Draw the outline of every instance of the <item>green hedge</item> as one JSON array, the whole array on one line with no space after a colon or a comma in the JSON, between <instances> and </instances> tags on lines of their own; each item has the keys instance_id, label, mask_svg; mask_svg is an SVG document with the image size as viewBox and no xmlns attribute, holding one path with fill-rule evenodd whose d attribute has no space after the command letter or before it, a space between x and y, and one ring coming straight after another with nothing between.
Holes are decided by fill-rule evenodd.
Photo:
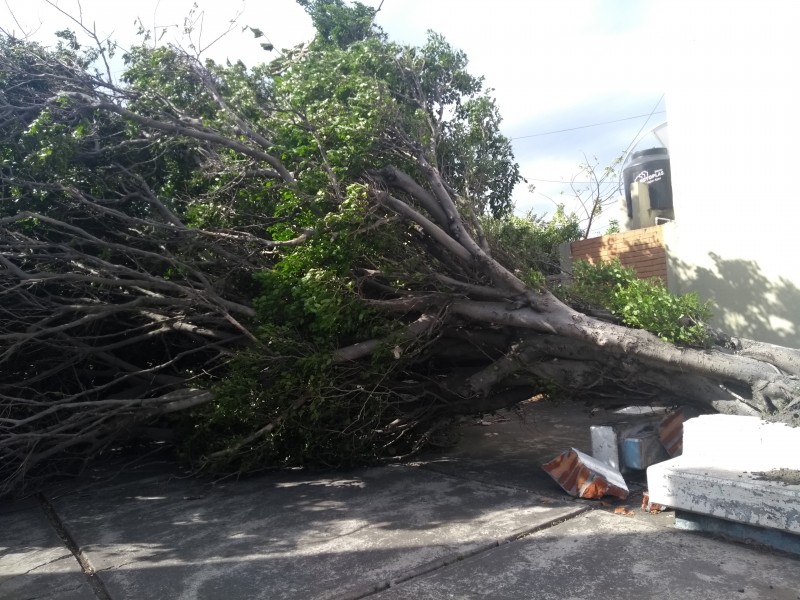
<instances>
[{"instance_id":1,"label":"green hedge","mask_svg":"<svg viewBox=\"0 0 800 600\"><path fill-rule=\"evenodd\" d=\"M585 261L577 261L573 266L573 283L568 292L575 299L604 307L620 318L625 325L649 331L666 341L682 345L707 347L710 343L710 338L706 325L711 316L709 302L701 302L695 293L677 295L670 293L660 279L638 279L634 269L623 266L616 260L593 265Z\"/></svg>"}]
</instances>

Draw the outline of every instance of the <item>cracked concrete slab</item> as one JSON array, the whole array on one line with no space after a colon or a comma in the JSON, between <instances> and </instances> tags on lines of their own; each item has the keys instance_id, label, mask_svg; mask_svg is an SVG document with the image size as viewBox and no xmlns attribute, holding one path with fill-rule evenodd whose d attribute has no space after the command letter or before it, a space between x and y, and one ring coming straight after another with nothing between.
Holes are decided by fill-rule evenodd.
<instances>
[{"instance_id":1,"label":"cracked concrete slab","mask_svg":"<svg viewBox=\"0 0 800 600\"><path fill-rule=\"evenodd\" d=\"M459 599L486 598L554 600L603 597L612 598L646 598L664 600L684 600L688 598L702 598L707 600L754 599L795 600L800 597L800 562L788 557L680 531L601 511L591 511L548 529L537 532L513 544L505 545L407 582L374 596L375 600Z\"/></svg>"},{"instance_id":2,"label":"cracked concrete slab","mask_svg":"<svg viewBox=\"0 0 800 600\"><path fill-rule=\"evenodd\" d=\"M115 600L127 598L257 599L353 597L379 589L390 583L474 553L531 530L585 510L581 504L544 500L516 489L490 485L410 467L386 467L333 475L279 474L210 487L190 480L153 480L91 491L53 501L59 516Z\"/></svg>"},{"instance_id":3,"label":"cracked concrete slab","mask_svg":"<svg viewBox=\"0 0 800 600\"><path fill-rule=\"evenodd\" d=\"M414 466L399 466L334 473L293 472L214 484L186 477L177 467L159 459L133 470L115 463L97 467L80 481L57 487L51 498L57 516L98 573L113 600L148 598L277 598L377 598L381 600L421 598L582 598L595 596L657 598L758 598L800 600L800 560L673 529L673 513L653 515L640 511L638 496L618 506L569 499L539 466L569 446L588 439L592 416L563 410L550 404L527 404L522 419L486 419L489 425L466 425L463 442L445 455L427 456ZM0 549L51 549L50 555L15 556L13 570L60 569L70 559L52 530L0 517ZM44 579L40 589L0 587L1 600L37 597L81 600L93 598L87 584L54 586L55 579ZM12 559L0 554L0 577L12 570ZM39 524L49 524L36 506Z\"/></svg>"},{"instance_id":4,"label":"cracked concrete slab","mask_svg":"<svg viewBox=\"0 0 800 600\"><path fill-rule=\"evenodd\" d=\"M0 597L4 600L62 600L95 600L95 596L75 558L58 536L39 506L30 505L22 508L4 510L0 515Z\"/></svg>"}]
</instances>

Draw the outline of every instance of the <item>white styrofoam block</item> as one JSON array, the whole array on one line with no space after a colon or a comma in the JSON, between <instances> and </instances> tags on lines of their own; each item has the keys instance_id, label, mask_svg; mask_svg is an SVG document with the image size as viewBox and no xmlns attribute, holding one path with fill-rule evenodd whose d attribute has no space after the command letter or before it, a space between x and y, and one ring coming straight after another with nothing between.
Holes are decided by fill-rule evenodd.
<instances>
[{"instance_id":1,"label":"white styrofoam block","mask_svg":"<svg viewBox=\"0 0 800 600\"><path fill-rule=\"evenodd\" d=\"M765 423L762 427L762 443L765 453L772 456L776 455L780 455L780 467L795 469L800 469L800 427L794 427L781 423ZM776 468L772 466L768 468Z\"/></svg>"},{"instance_id":2,"label":"white styrofoam block","mask_svg":"<svg viewBox=\"0 0 800 600\"><path fill-rule=\"evenodd\" d=\"M800 485L762 479L760 475L739 470L729 470L707 466L702 468L684 455L649 467L647 471L648 489L651 502L662 504L675 508L757 526L773 528L800 534Z\"/></svg>"},{"instance_id":3,"label":"white styrofoam block","mask_svg":"<svg viewBox=\"0 0 800 600\"><path fill-rule=\"evenodd\" d=\"M629 469L640 470L651 464L668 458L665 452L661 451L661 444L657 437L656 426L657 422L650 418L639 418L635 420L614 422L590 427L592 450L592 456L613 468L624 472ZM627 443L631 439L639 441ZM646 438L653 438L650 442Z\"/></svg>"},{"instance_id":4,"label":"white styrofoam block","mask_svg":"<svg viewBox=\"0 0 800 600\"><path fill-rule=\"evenodd\" d=\"M612 425L594 425L590 427L591 438L592 456L617 470L621 470L619 451L619 441L617 433Z\"/></svg>"},{"instance_id":5,"label":"white styrofoam block","mask_svg":"<svg viewBox=\"0 0 800 600\"><path fill-rule=\"evenodd\" d=\"M683 455L688 457L701 458L712 462L705 463L720 466L731 463L743 465L744 459L738 455L752 453L755 448L760 446L760 436L759 425L761 420L757 417L741 417L733 415L704 415L684 421Z\"/></svg>"},{"instance_id":6,"label":"white styrofoam block","mask_svg":"<svg viewBox=\"0 0 800 600\"><path fill-rule=\"evenodd\" d=\"M766 471L777 468L800 469L800 429L781 423L766 422L756 417L717 414L701 416L684 422L684 457L698 466L704 466L741 471Z\"/></svg>"}]
</instances>

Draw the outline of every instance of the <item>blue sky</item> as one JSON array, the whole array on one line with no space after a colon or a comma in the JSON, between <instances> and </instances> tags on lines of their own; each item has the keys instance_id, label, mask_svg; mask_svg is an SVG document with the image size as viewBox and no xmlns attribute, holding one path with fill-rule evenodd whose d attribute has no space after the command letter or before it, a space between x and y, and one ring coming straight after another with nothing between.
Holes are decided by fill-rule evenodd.
<instances>
[{"instance_id":1,"label":"blue sky","mask_svg":"<svg viewBox=\"0 0 800 600\"><path fill-rule=\"evenodd\" d=\"M485 76L487 86L492 88L504 118L503 132L511 138L524 176L537 187L533 195L521 184L514 194L518 212L553 213L555 202L566 202L568 209L576 208L566 185L577 173L584 156L595 157L603 167L626 149L645 123L646 117L547 135L534 135L632 117L666 109L662 95L664 87L657 56L666 43L660 35L661 9L669 5L657 0L384 0L376 21L396 42L423 44L428 29L442 33L451 44L467 52L472 73ZM314 32L306 15L293 0L256 0L227 2L196 0L204 17L204 37L209 40L240 12L241 22L261 28L276 47L287 47L311 38ZM85 22L125 43L133 40L135 18L140 16L146 25L171 25L165 40L176 41L183 18L191 10L192 0L84 0L80 3ZM0 23L5 28L18 29L8 9L25 29L44 42L52 41L52 32L67 25L63 17L43 0L8 0L0 6ZM251 36L234 32L208 52L213 58L243 58L247 63L266 57ZM59 7L77 15L77 0L58 0ZM667 119L664 113L651 116L647 129ZM381 0L364 0L367 5L378 6Z\"/></svg>"},{"instance_id":2,"label":"blue sky","mask_svg":"<svg viewBox=\"0 0 800 600\"><path fill-rule=\"evenodd\" d=\"M665 108L658 64L652 62L653 46L666 46L665 40L659 38L661 1L641 0L385 0L377 20L395 41L422 44L427 28L437 31L468 54L473 73L484 75L488 86L493 88L504 118L503 132L513 139L515 154L525 177L537 187L532 195L524 184L514 192L518 212L552 213L555 202L565 202L568 208L576 209L569 186L585 156L597 158L601 168L626 150L646 121L646 117L548 135L527 136L621 119ZM663 112L650 118L646 129L666 120Z\"/></svg>"}]
</instances>

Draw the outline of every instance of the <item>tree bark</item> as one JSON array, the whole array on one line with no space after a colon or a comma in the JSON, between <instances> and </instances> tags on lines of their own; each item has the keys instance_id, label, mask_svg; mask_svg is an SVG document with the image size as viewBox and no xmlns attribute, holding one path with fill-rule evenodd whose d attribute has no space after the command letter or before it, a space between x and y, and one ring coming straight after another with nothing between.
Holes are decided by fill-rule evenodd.
<instances>
[{"instance_id":1,"label":"tree bark","mask_svg":"<svg viewBox=\"0 0 800 600\"><path fill-rule=\"evenodd\" d=\"M500 408L555 388L567 396L605 404L641 401L665 404L685 403L732 414L754 415L800 425L800 350L719 336L720 346L708 349L677 347L654 336L574 309L543 287L530 286L490 248L472 211L436 167L436 139L432 156L396 123L373 146L382 158L351 181L340 181L319 134L314 133L319 156L286 163L291 153L246 119L216 86L214 77L193 61L192 68L228 125L216 125L204 115L183 115L157 94L147 110L132 108L141 95L120 89L34 47L19 65L20 46L0 56L13 83L0 94L0 125L5 151L12 153L27 144L32 122L44 113L68 132L79 122L108 131L108 138L95 133L56 175L39 172L22 158L0 170L0 373L0 495L20 486L32 473L57 474L134 431L216 401L208 388L225 379L236 357L261 351L280 366L261 369L258 376L295 366L320 348L299 348L273 357L261 330L256 275L271 271L284 254L321 239L386 232L396 243L379 256L360 256L348 272L360 302L392 323L393 336L343 340L339 348L329 348L331 402L340 402L353 420L340 428L380 440L381 451L405 437L417 436L413 450L453 416ZM158 196L151 178L156 158L173 150L206 175L219 172L231 180L227 188L187 197ZM287 423L305 418L312 396L304 392L205 460L227 459L263 441ZM314 187L334 208L343 204L343 191L351 182L366 190L364 220L345 232L331 229L303 185ZM254 192L260 203L291 196L297 205L285 212L236 214L239 184L255 180L265 185ZM196 201L226 212L225 226L191 221L187 207ZM303 173L315 159L327 183L305 182ZM100 172L107 186L76 177L70 168L84 167L83 178ZM369 402L388 399L374 417L364 417ZM269 226L278 224L295 233L272 237ZM294 220L306 208L318 221ZM314 128L304 114L297 127ZM405 263L395 255L415 258Z\"/></svg>"}]
</instances>

